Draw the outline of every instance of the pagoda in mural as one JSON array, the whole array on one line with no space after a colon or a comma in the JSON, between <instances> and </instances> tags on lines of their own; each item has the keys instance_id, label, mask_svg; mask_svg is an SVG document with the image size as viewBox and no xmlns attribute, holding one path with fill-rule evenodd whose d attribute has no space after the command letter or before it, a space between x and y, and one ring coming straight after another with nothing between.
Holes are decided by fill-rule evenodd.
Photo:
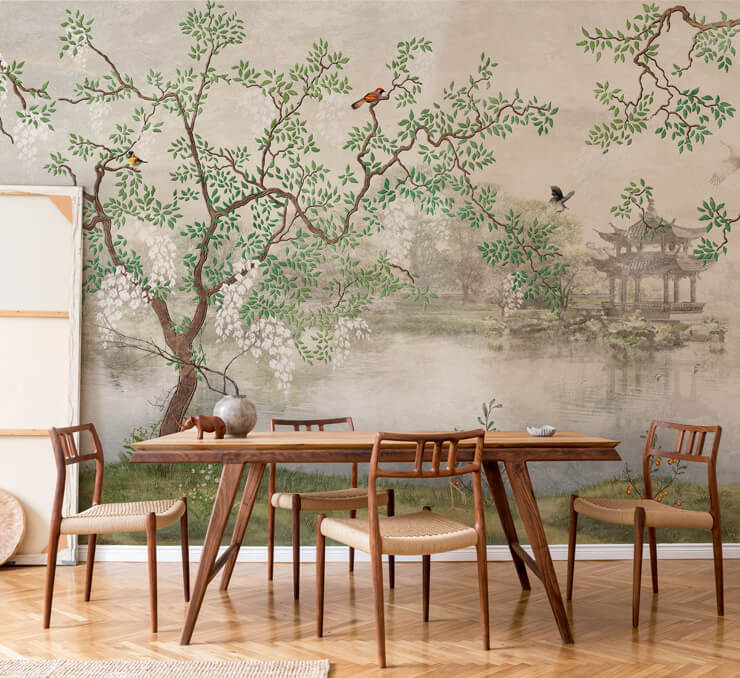
<instances>
[{"instance_id":1,"label":"pagoda in mural","mask_svg":"<svg viewBox=\"0 0 740 678\"><path fill-rule=\"evenodd\" d=\"M644 217L626 228L621 229L611 224L612 232L596 231L599 236L614 247L614 254L604 259L591 259L596 268L607 275L609 283L609 301L602 304L607 316L618 317L626 313L639 311L647 317L658 319L669 319L672 313L701 313L705 303L697 301L697 279L700 273L708 269L711 264L698 259L692 254L694 247L692 243L705 233L705 229L683 227L659 217L651 200ZM662 299L647 299L642 289L642 282L649 278L662 279ZM688 299L681 300L681 282L688 278Z\"/></svg>"}]
</instances>

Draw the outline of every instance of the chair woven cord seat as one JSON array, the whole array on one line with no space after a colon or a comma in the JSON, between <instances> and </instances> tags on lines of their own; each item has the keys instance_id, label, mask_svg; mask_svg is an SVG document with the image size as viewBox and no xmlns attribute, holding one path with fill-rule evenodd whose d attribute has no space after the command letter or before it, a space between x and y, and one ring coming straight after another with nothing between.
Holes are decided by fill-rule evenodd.
<instances>
[{"instance_id":1,"label":"chair woven cord seat","mask_svg":"<svg viewBox=\"0 0 740 678\"><path fill-rule=\"evenodd\" d=\"M298 495L301 500L301 509L312 511L340 511L364 509L368 508L368 488L348 488L339 490L327 491L290 493L284 492L277 492L272 495L272 505L277 508L292 509L293 496ZM388 502L388 491L377 491L378 506L385 506Z\"/></svg>"},{"instance_id":2,"label":"chair woven cord seat","mask_svg":"<svg viewBox=\"0 0 740 678\"><path fill-rule=\"evenodd\" d=\"M146 516L150 513L156 513L156 529L164 528L180 519L186 509L186 504L180 499L175 500L160 500L123 503L105 503L93 506L78 514L63 518L61 524L61 534L98 534L115 532L146 531Z\"/></svg>"},{"instance_id":3,"label":"chair woven cord seat","mask_svg":"<svg viewBox=\"0 0 740 678\"><path fill-rule=\"evenodd\" d=\"M394 555L425 555L450 551L475 545L478 537L475 528L450 519L430 511L425 510L416 513L380 518L379 522L383 553ZM321 524L321 532L325 536L365 552L369 552L369 521L365 518L356 519L326 517Z\"/></svg>"},{"instance_id":4,"label":"chair woven cord seat","mask_svg":"<svg viewBox=\"0 0 740 678\"><path fill-rule=\"evenodd\" d=\"M573 505L575 511L582 515L605 522L624 525L634 525L635 508L642 507L645 511L645 524L649 527L672 527L679 528L712 529L714 520L711 513L703 511L687 510L671 506L649 499L636 499L577 497Z\"/></svg>"}]
</instances>

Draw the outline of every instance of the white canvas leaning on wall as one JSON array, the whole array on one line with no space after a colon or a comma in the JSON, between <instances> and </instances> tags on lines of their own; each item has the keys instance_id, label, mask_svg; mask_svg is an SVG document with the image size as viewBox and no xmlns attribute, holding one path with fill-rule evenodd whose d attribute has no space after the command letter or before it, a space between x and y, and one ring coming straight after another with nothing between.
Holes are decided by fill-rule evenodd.
<instances>
[{"instance_id":1,"label":"white canvas leaning on wall","mask_svg":"<svg viewBox=\"0 0 740 678\"><path fill-rule=\"evenodd\" d=\"M81 240L81 189L72 187L0 186L0 226L6 243L12 233L13 247L0 248L0 347L2 351L2 387L0 391L0 486L18 497L26 512L27 531L19 553L12 559L19 563L44 563L51 505L56 479L56 470L47 431L52 426L79 424L80 377ZM64 509L66 514L77 509L77 468L69 473ZM62 561L74 561L75 543L71 538L62 544L60 555Z\"/></svg>"}]
</instances>

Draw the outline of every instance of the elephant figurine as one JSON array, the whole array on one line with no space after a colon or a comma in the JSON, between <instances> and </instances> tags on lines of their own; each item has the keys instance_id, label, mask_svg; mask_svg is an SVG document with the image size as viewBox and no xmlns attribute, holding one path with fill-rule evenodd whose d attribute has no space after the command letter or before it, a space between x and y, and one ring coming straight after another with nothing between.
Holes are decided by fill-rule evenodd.
<instances>
[{"instance_id":1,"label":"elephant figurine","mask_svg":"<svg viewBox=\"0 0 740 678\"><path fill-rule=\"evenodd\" d=\"M178 427L182 430L187 430L195 427L198 432L197 439L202 441L204 432L214 432L216 439L223 439L225 435L226 429L225 423L220 417L205 415L192 415L182 424L178 422Z\"/></svg>"}]
</instances>

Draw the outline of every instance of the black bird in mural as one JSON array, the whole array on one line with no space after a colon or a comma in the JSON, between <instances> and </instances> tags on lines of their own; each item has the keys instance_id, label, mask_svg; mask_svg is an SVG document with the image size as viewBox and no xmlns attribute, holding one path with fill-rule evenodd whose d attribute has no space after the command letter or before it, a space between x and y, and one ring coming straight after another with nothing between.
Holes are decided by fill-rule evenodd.
<instances>
[{"instance_id":1,"label":"black bird in mural","mask_svg":"<svg viewBox=\"0 0 740 678\"><path fill-rule=\"evenodd\" d=\"M576 193L572 189L568 194L564 195L560 187L552 185L551 188L551 194L552 196L549 202L556 207L557 211L562 211L567 209L566 202Z\"/></svg>"},{"instance_id":2,"label":"black bird in mural","mask_svg":"<svg viewBox=\"0 0 740 678\"><path fill-rule=\"evenodd\" d=\"M131 167L136 168L141 164L147 162L136 156L133 150L129 150L126 154L126 161Z\"/></svg>"},{"instance_id":3,"label":"black bird in mural","mask_svg":"<svg viewBox=\"0 0 740 678\"><path fill-rule=\"evenodd\" d=\"M724 142L720 142L728 149L728 153L727 158L724 159L722 169L713 173L713 174L709 181L714 185L718 185L724 181L729 176L740 169L740 155L728 144Z\"/></svg>"}]
</instances>

